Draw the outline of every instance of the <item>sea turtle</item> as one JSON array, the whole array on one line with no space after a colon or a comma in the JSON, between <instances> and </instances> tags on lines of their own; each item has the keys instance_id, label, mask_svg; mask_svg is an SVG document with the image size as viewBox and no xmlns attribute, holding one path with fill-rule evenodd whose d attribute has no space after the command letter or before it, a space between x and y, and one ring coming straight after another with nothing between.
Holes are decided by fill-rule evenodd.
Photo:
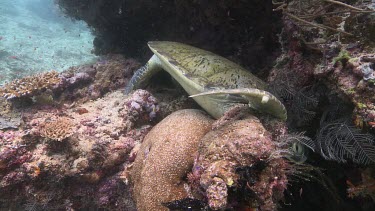
<instances>
[{"instance_id":1,"label":"sea turtle","mask_svg":"<svg viewBox=\"0 0 375 211\"><path fill-rule=\"evenodd\" d=\"M203 109L215 118L219 118L232 107L239 104L247 104L252 108L261 112L268 113L285 121L287 117L286 109L283 104L273 95L266 90L267 84L242 67L227 59L208 51L204 50L181 43L165 41L152 41L147 44L154 54L147 63L146 65L137 70L126 88L125 92L128 93L144 84L153 75L157 72L163 69L168 72Z\"/></svg>"}]
</instances>

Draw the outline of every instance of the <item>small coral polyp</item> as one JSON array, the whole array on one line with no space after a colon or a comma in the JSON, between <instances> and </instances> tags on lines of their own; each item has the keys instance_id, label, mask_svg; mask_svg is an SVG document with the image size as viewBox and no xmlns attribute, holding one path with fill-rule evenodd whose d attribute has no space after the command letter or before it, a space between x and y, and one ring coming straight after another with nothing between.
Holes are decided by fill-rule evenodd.
<instances>
[{"instance_id":1,"label":"small coral polyp","mask_svg":"<svg viewBox=\"0 0 375 211\"><path fill-rule=\"evenodd\" d=\"M60 83L62 81L60 80L58 72L54 71L49 71L51 72L47 72L38 74L15 80L6 84L2 87L0 87L0 96L1 96L9 100L10 99L17 98L25 96L31 96L45 89L51 88L51 87Z\"/></svg>"},{"instance_id":2,"label":"small coral polyp","mask_svg":"<svg viewBox=\"0 0 375 211\"><path fill-rule=\"evenodd\" d=\"M74 130L74 125L73 121L69 118L65 117L59 117L54 120L50 122L47 122L43 125L41 125L40 132L41 136L52 140L61 141L67 138L73 134Z\"/></svg>"}]
</instances>

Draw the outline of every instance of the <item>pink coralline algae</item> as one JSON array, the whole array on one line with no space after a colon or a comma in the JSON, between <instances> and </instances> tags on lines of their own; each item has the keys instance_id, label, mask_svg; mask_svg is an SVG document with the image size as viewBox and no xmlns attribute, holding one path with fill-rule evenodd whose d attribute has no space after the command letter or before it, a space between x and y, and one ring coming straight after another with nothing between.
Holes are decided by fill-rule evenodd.
<instances>
[{"instance_id":1,"label":"pink coralline algae","mask_svg":"<svg viewBox=\"0 0 375 211\"><path fill-rule=\"evenodd\" d=\"M135 210L130 193L130 187L118 172L122 171L124 167L134 161L134 155L129 155L132 149L141 142L159 113L158 101L148 92L144 90L138 90L129 95L124 95L122 90L109 92L118 88L122 88L126 83L126 76L131 74L137 63L120 57L107 57L108 62L75 68L59 74L61 82L51 89L49 93L53 98L53 103L49 105L26 103L15 110L16 105L22 105L22 101L31 102L29 98L20 99L8 103L16 103L0 113L22 112L20 124L10 130L0 130L0 195L2 207L12 207L17 206L20 210L31 209L37 210L54 209L82 209L93 207L114 210ZM93 98L88 92L90 86L100 94Z\"/></svg>"},{"instance_id":2,"label":"pink coralline algae","mask_svg":"<svg viewBox=\"0 0 375 211\"><path fill-rule=\"evenodd\" d=\"M246 190L254 194L254 198L247 202L246 206L250 208L259 208L262 210L276 210L277 202L282 199L284 190L286 190L288 181L287 174L291 167L277 152L277 146L272 140L272 135L266 131L260 122L256 117L251 116L243 120L233 121L219 128L208 133L202 138L198 157L193 168L191 175L200 176L199 183L207 198L209 207L215 210L219 210L229 208L233 204L229 197L230 193L229 189L240 189L240 180L247 180ZM237 171L246 167L251 174L251 178L241 178Z\"/></svg>"},{"instance_id":3,"label":"pink coralline algae","mask_svg":"<svg viewBox=\"0 0 375 211\"><path fill-rule=\"evenodd\" d=\"M38 188L41 182L48 186L57 182L70 178L69 182L65 184L63 190L69 194L61 194L58 201L49 201L51 206L55 203L60 203L59 200L70 201L73 207L80 208L79 202L73 198L83 193L74 191L70 188L79 188L83 191L96 190L94 196L94 206L104 208L134 210L129 192L124 190L130 187L115 173L121 170L123 164L128 162L129 153L136 144L140 142L149 129L146 125L135 126L136 122L141 119L141 122L147 123L151 122L150 112L157 114L157 102L149 93L140 89L129 96L125 96L121 91L114 92L99 100L76 105L80 108L85 108L88 112L78 113L74 107L70 108L46 110L35 110L30 113L25 113L23 118L25 127L24 133L12 131L0 132L1 141L0 162L0 188L18 188L22 190L20 196L24 201L31 200L24 190L26 186L34 188L36 192L44 191ZM53 128L49 128L45 133L46 127L61 127L68 124L63 121L67 121L69 125L74 125L74 130L69 129L68 136L65 132L60 136L54 135ZM43 206L37 200L35 206ZM135 103L140 106L129 106ZM9 194L1 197L11 197ZM9 200L10 205L13 200Z\"/></svg>"},{"instance_id":4,"label":"pink coralline algae","mask_svg":"<svg viewBox=\"0 0 375 211\"><path fill-rule=\"evenodd\" d=\"M134 185L134 196L138 210L168 210L164 205L175 204L193 198L204 203L212 210L239 209L247 209L276 210L278 201L283 198L283 193L287 187L288 180L287 175L292 172L292 167L281 155L283 151L273 139L273 135L265 129L260 121L255 116L248 116L243 120L218 120L212 129L213 121L196 111L187 109L174 112L153 128L139 148L135 162L131 170L131 180ZM243 190L252 197L244 199L238 199L235 194L243 194ZM277 127L274 134L283 133L283 127Z\"/></svg>"},{"instance_id":5,"label":"pink coralline algae","mask_svg":"<svg viewBox=\"0 0 375 211\"><path fill-rule=\"evenodd\" d=\"M6 187L10 185L17 184L30 179L33 175L28 172L27 163L32 159L32 153L28 149L26 145L22 141L23 133L16 131L4 131L6 132L0 130L0 189Z\"/></svg>"},{"instance_id":6,"label":"pink coralline algae","mask_svg":"<svg viewBox=\"0 0 375 211\"><path fill-rule=\"evenodd\" d=\"M61 82L54 87L54 94L59 97L58 101L68 101L78 103L96 99L103 96L105 93L119 89L124 87L134 71L141 65L133 59L127 59L120 55L108 55L102 57L99 61L93 64L75 67L73 67L59 74Z\"/></svg>"},{"instance_id":7,"label":"pink coralline algae","mask_svg":"<svg viewBox=\"0 0 375 211\"><path fill-rule=\"evenodd\" d=\"M135 123L140 120L147 123L151 121L149 112L156 112L157 105L156 100L146 91L140 90L135 92L131 96L127 97L120 91L114 92L99 100L80 105L79 108L84 108L88 111L84 113L77 113L75 107L54 114L49 112L40 111L32 115L30 120L30 134L40 140L44 140L43 145L38 145L34 151L34 162L39 163L44 163L42 171L47 171L64 176L80 174L82 180L87 180L92 182L100 179L105 174L99 172L105 169L109 169L125 161L128 154L136 142L143 138L135 136L137 133L133 130L141 130L135 128ZM56 135L44 132L46 127L58 127L60 122L69 131L67 136L64 129L60 140ZM68 155L72 153L76 156L69 156L69 159L64 161L60 153ZM133 107L129 106L134 102L139 103L140 107ZM65 125L74 126L72 130ZM67 117L58 117L58 115L62 115ZM63 122L68 120L68 124ZM51 128L47 131L53 131Z\"/></svg>"}]
</instances>

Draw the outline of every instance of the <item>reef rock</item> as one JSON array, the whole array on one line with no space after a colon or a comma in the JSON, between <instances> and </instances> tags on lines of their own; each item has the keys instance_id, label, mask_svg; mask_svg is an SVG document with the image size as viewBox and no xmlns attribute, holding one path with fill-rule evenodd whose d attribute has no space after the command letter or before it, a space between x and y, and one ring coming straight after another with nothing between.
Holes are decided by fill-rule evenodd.
<instances>
[{"instance_id":1,"label":"reef rock","mask_svg":"<svg viewBox=\"0 0 375 211\"><path fill-rule=\"evenodd\" d=\"M245 189L245 192L252 193L250 197L244 200L246 207L251 208L259 207L262 210L275 210L277 201L283 197L283 192L286 188L287 182L287 172L290 166L278 153L276 143L272 141L272 135L267 131L256 117L251 116L243 120L233 121L221 127L206 134L201 141L199 149L199 156L194 166L193 171L189 177L189 182L195 182L190 180L194 176L200 178L199 182L201 187L205 190L205 194L208 200L209 207L214 210L219 210L229 208L230 204L237 203L242 200L232 196L236 202L229 201L230 194L237 191L229 191L230 189L234 190ZM245 177L240 174L241 169L246 169L247 172ZM246 187L242 187L241 181L245 181Z\"/></svg>"},{"instance_id":2,"label":"reef rock","mask_svg":"<svg viewBox=\"0 0 375 211\"><path fill-rule=\"evenodd\" d=\"M198 110L188 109L178 111L171 114L154 127L147 135L138 152L131 174L131 179L134 185L134 197L139 211L158 210L169 210L161 204L188 197L187 183L182 180L192 168L201 138L211 129L212 119Z\"/></svg>"},{"instance_id":3,"label":"reef rock","mask_svg":"<svg viewBox=\"0 0 375 211\"><path fill-rule=\"evenodd\" d=\"M122 89L108 94L97 100L60 107L54 106L37 106L22 108L22 123L18 130L0 130L0 192L1 210L7 209L24 210L47 210L58 209L65 210L88 209L129 210L136 210L129 192L130 186L123 182L118 173L121 169L123 164L130 162L128 156L133 147L140 142L152 126L148 125L158 112L157 100L148 92L144 90L138 90L129 95L124 95Z\"/></svg>"}]
</instances>

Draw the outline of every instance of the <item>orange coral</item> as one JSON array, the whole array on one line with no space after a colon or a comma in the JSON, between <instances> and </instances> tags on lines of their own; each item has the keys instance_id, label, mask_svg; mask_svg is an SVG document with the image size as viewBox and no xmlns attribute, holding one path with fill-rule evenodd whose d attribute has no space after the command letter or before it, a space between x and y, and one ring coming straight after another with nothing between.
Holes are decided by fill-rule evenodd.
<instances>
[{"instance_id":1,"label":"orange coral","mask_svg":"<svg viewBox=\"0 0 375 211\"><path fill-rule=\"evenodd\" d=\"M0 96L5 97L3 98L9 99L16 98L24 96L30 96L44 89L50 88L54 85L60 83L61 79L58 76L58 72L54 71L49 71L51 72L47 72L38 74L31 76L26 77L19 79L13 80L13 81L6 84L2 87L0 87Z\"/></svg>"},{"instance_id":2,"label":"orange coral","mask_svg":"<svg viewBox=\"0 0 375 211\"><path fill-rule=\"evenodd\" d=\"M61 141L68 137L72 135L74 131L74 124L71 119L64 117L60 117L50 122L46 122L46 124L42 125L41 126L40 131L40 135L43 137L48 138L54 140Z\"/></svg>"}]
</instances>

